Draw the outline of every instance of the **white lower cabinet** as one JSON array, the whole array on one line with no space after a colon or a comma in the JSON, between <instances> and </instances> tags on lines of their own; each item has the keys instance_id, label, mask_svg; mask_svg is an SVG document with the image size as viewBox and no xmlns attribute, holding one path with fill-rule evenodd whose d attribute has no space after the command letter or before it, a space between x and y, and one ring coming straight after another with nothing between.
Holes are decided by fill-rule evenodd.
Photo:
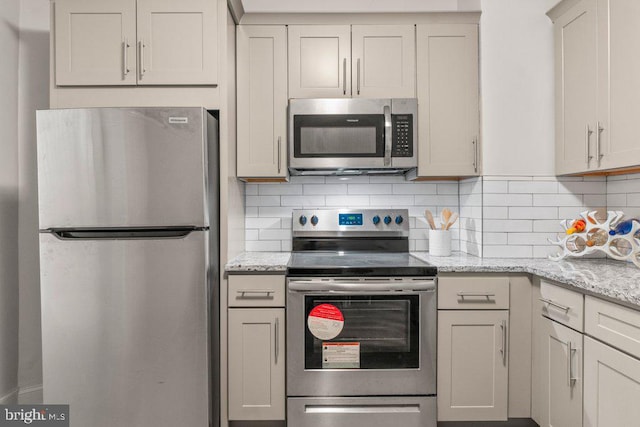
<instances>
[{"instance_id":1,"label":"white lower cabinet","mask_svg":"<svg viewBox=\"0 0 640 427\"><path fill-rule=\"evenodd\" d=\"M228 329L229 333L228 346L229 360L228 364L229 380L229 419L234 421L243 420L285 420L285 332L285 308L245 309L234 308L229 310Z\"/></svg>"},{"instance_id":2,"label":"white lower cabinet","mask_svg":"<svg viewBox=\"0 0 640 427\"><path fill-rule=\"evenodd\" d=\"M509 310L440 310L438 320L438 376L437 380L438 421L494 421L507 420L508 398L508 359L507 355Z\"/></svg>"},{"instance_id":3,"label":"white lower cabinet","mask_svg":"<svg viewBox=\"0 0 640 427\"><path fill-rule=\"evenodd\" d=\"M582 369L583 343L583 334L542 316L540 320L540 339L537 344L542 347L540 350L541 358L538 371L534 372L534 376L539 376L543 397L540 401L541 406L539 423L541 427L582 427L583 389Z\"/></svg>"}]
</instances>

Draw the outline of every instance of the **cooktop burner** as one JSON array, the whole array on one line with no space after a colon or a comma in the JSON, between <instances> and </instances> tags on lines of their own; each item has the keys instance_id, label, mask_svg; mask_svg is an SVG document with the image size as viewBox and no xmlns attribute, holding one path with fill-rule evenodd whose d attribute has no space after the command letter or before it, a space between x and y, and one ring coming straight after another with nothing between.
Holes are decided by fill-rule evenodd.
<instances>
[{"instance_id":1,"label":"cooktop burner","mask_svg":"<svg viewBox=\"0 0 640 427\"><path fill-rule=\"evenodd\" d=\"M286 272L290 276L363 276L367 277L398 276L435 276L438 270L408 253L409 215L407 209L347 209L343 210L323 209L321 210L294 210L293 215L293 253Z\"/></svg>"}]
</instances>

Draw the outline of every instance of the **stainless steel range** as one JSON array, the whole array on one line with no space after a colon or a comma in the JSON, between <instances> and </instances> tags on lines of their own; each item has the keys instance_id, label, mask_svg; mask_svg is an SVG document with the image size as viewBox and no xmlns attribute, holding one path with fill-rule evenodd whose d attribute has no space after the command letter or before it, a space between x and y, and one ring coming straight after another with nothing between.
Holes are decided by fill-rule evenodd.
<instances>
[{"instance_id":1,"label":"stainless steel range","mask_svg":"<svg viewBox=\"0 0 640 427\"><path fill-rule=\"evenodd\" d=\"M400 209L361 210L296 210L293 214L293 254L287 270L287 416L289 427L341 427L365 425L372 427L398 425L405 427L436 427L436 268L410 255L408 251L408 211Z\"/></svg>"}]
</instances>

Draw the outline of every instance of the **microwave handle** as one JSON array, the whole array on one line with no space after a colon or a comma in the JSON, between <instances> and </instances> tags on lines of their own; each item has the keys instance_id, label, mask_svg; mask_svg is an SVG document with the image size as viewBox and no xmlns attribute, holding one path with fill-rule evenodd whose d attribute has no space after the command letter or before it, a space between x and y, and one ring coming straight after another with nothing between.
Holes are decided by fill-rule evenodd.
<instances>
[{"instance_id":1,"label":"microwave handle","mask_svg":"<svg viewBox=\"0 0 640 427\"><path fill-rule=\"evenodd\" d=\"M391 161L392 139L392 126L391 111L391 107L385 104L384 109L384 117L385 133L385 137L384 166L386 167L391 166Z\"/></svg>"}]
</instances>

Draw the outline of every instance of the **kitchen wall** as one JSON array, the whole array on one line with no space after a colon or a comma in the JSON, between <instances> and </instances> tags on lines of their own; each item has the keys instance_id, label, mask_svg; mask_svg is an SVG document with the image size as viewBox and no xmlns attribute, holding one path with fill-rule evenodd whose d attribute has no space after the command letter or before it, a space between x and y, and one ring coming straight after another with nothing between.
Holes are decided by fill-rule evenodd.
<instances>
[{"instance_id":1,"label":"kitchen wall","mask_svg":"<svg viewBox=\"0 0 640 427\"><path fill-rule=\"evenodd\" d=\"M607 178L607 204L609 210L622 210L630 217L640 218L640 174L627 174L625 175L611 176Z\"/></svg>"},{"instance_id":2,"label":"kitchen wall","mask_svg":"<svg viewBox=\"0 0 640 427\"><path fill-rule=\"evenodd\" d=\"M40 109L47 109L49 105L49 0L20 0L20 22L19 67L20 71L18 121L19 155L19 210L20 214L19 233L20 314L19 341L20 361L19 372L20 402L25 403L35 403L42 400L42 374L39 263L36 144L35 110Z\"/></svg>"},{"instance_id":3,"label":"kitchen wall","mask_svg":"<svg viewBox=\"0 0 640 427\"><path fill-rule=\"evenodd\" d=\"M18 0L3 0L0 4L0 50L2 57L0 64L0 216L0 404L17 402L18 382L17 374L18 368L18 324L19 283L18 260L18 220L19 216L18 205L18 105L19 33L19 11L20 5Z\"/></svg>"},{"instance_id":4,"label":"kitchen wall","mask_svg":"<svg viewBox=\"0 0 640 427\"><path fill-rule=\"evenodd\" d=\"M262 184L246 184L246 251L291 251L292 210L298 208L408 208L410 217L409 221L411 232L409 239L410 250L423 251L428 249L428 227L424 214L426 208L435 213L446 207L459 213L458 181L436 181L415 183L405 181L403 177L292 177L290 183ZM457 223L452 229L452 250L459 250L459 231Z\"/></svg>"},{"instance_id":5,"label":"kitchen wall","mask_svg":"<svg viewBox=\"0 0 640 427\"><path fill-rule=\"evenodd\" d=\"M483 252L483 232L482 203L483 179L480 177L461 180L459 184L460 216L459 224L460 230L460 249L462 252L481 257Z\"/></svg>"}]
</instances>

